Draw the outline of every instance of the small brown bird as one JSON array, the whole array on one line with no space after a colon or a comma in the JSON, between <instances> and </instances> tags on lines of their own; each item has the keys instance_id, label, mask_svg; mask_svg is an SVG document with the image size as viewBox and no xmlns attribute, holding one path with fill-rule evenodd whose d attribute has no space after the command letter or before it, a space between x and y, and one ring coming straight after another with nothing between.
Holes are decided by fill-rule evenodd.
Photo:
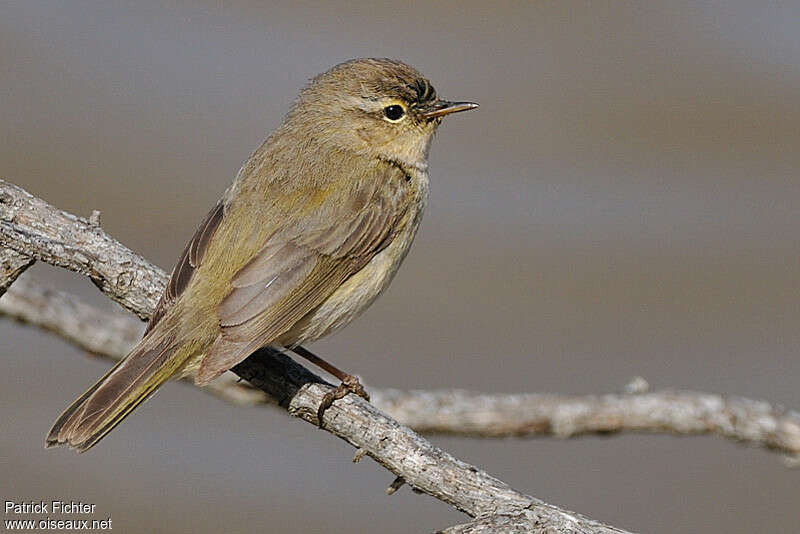
<instances>
[{"instance_id":1,"label":"small brown bird","mask_svg":"<svg viewBox=\"0 0 800 534\"><path fill-rule=\"evenodd\" d=\"M207 384L265 344L290 349L333 372L343 383L325 404L351 390L365 394L356 380L300 347L351 322L387 287L407 253L417 231L428 194L427 155L432 137L444 115L475 108L477 103L441 101L428 80L403 62L386 59L358 59L345 62L318 76L303 89L281 125L242 166L234 182L204 220L182 254L140 343L59 417L46 438L47 447L67 444L82 452L92 447L170 377L194 375L196 384Z\"/></svg>"}]
</instances>

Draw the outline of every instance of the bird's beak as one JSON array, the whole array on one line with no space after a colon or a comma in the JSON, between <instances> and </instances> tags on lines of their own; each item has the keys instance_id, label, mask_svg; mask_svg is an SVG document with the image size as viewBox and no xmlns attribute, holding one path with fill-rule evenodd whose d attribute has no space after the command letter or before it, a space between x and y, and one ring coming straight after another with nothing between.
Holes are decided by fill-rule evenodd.
<instances>
[{"instance_id":1,"label":"bird's beak","mask_svg":"<svg viewBox=\"0 0 800 534\"><path fill-rule=\"evenodd\" d=\"M431 104L427 110L422 115L422 117L428 120L444 116L453 113L475 109L479 106L477 103L469 102L453 102L441 100L437 100L435 103Z\"/></svg>"}]
</instances>

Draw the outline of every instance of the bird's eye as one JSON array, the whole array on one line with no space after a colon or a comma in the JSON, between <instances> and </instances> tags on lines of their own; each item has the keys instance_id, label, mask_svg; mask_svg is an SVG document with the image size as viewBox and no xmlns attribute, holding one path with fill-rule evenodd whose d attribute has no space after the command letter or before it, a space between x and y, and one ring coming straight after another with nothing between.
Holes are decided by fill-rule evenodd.
<instances>
[{"instance_id":1,"label":"bird's eye","mask_svg":"<svg viewBox=\"0 0 800 534\"><path fill-rule=\"evenodd\" d=\"M390 105L383 109L384 116L390 121L394 122L398 121L405 115L405 111L403 107L399 105Z\"/></svg>"}]
</instances>

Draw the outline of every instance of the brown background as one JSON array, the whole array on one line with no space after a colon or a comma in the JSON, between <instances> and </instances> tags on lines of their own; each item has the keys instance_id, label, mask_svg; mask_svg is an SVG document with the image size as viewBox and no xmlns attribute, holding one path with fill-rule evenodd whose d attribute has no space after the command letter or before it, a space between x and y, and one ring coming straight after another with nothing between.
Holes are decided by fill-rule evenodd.
<instances>
[{"instance_id":1,"label":"brown background","mask_svg":"<svg viewBox=\"0 0 800 534\"><path fill-rule=\"evenodd\" d=\"M0 5L0 175L65 209L85 215L98 208L109 233L168 269L201 217L227 186L243 160L279 122L298 89L309 77L344 59L365 55L402 58L427 74L443 97L479 101L480 110L448 119L433 144L431 204L415 246L390 291L351 327L313 347L374 386L409 388L459 387L492 392L602 392L618 390L633 375L643 375L656 387L688 388L758 397L800 408L800 215L800 40L798 3L748 2L582 2L292 3L270 6L261 1L98 2L21 0ZM272 409L238 409L184 386L171 384L86 456L42 449L43 437L55 415L107 368L56 338L0 321L1 492L4 499L70 499L96 503L99 518L111 515L116 532L368 532L427 532L466 518L433 499L404 490L389 498L382 493L392 476L368 460L353 466L350 446ZM647 532L797 532L800 473L785 469L776 455L714 438L627 435L566 441L433 438L435 443L538 497L624 527ZM111 307L84 278L39 265L31 275Z\"/></svg>"}]
</instances>

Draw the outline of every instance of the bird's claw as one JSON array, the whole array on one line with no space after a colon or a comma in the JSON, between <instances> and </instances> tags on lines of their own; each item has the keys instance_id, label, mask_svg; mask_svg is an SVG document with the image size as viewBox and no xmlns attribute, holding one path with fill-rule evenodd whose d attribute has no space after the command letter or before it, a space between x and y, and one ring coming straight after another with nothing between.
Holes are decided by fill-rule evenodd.
<instances>
[{"instance_id":1,"label":"bird's claw","mask_svg":"<svg viewBox=\"0 0 800 534\"><path fill-rule=\"evenodd\" d=\"M333 390L325 394L318 408L317 413L318 425L321 429L323 425L323 413L332 405L334 401L338 400L344 397L349 393L353 393L369 401L370 397L366 390L360 382L357 377L348 374L344 376L339 386Z\"/></svg>"}]
</instances>

